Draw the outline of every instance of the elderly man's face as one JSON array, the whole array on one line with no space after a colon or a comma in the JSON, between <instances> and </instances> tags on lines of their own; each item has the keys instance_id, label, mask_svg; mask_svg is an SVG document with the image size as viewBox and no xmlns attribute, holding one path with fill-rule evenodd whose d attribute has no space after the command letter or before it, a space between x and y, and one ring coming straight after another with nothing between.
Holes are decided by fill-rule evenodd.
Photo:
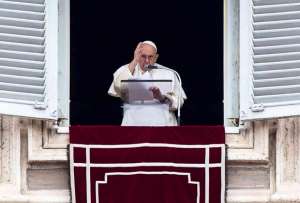
<instances>
[{"instance_id":1,"label":"elderly man's face","mask_svg":"<svg viewBox=\"0 0 300 203\"><path fill-rule=\"evenodd\" d=\"M140 66L143 70L147 65L151 64L152 65L156 62L157 56L157 54L155 48L150 45L146 44L142 44L141 49L141 53L139 61Z\"/></svg>"}]
</instances>

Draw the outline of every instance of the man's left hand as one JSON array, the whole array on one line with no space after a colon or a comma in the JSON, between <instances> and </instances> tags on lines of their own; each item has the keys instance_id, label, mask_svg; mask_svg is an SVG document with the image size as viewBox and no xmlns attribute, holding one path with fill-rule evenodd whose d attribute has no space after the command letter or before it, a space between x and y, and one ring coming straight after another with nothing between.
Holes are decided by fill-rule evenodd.
<instances>
[{"instance_id":1,"label":"man's left hand","mask_svg":"<svg viewBox=\"0 0 300 203\"><path fill-rule=\"evenodd\" d=\"M153 87L155 86L151 87L150 86L149 90L152 91L153 95L153 97L161 102L163 102L165 100L165 96L161 94L161 92L159 88L157 87Z\"/></svg>"}]
</instances>

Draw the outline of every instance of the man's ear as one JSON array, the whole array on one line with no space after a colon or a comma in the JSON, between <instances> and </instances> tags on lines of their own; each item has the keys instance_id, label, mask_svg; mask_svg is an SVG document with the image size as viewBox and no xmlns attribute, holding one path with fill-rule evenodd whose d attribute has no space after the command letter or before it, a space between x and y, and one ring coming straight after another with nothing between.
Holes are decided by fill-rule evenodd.
<instances>
[{"instance_id":1,"label":"man's ear","mask_svg":"<svg viewBox=\"0 0 300 203\"><path fill-rule=\"evenodd\" d=\"M154 62L155 64L159 56L159 54L156 54L154 60Z\"/></svg>"}]
</instances>

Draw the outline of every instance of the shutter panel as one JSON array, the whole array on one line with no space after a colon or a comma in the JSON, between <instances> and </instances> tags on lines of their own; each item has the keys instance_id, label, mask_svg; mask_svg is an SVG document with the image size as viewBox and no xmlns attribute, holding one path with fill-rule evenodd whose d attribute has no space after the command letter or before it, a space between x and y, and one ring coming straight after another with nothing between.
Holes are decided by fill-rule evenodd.
<instances>
[{"instance_id":1,"label":"shutter panel","mask_svg":"<svg viewBox=\"0 0 300 203\"><path fill-rule=\"evenodd\" d=\"M0 113L5 114L48 119L56 119L57 99L57 47L58 17L58 4L57 0L0 0Z\"/></svg>"},{"instance_id":2,"label":"shutter panel","mask_svg":"<svg viewBox=\"0 0 300 203\"><path fill-rule=\"evenodd\" d=\"M240 10L241 14L240 23L240 58L241 62L240 73L240 84L241 108L240 115L242 120L283 117L300 115L300 0L248 0L246 1L240 1Z\"/></svg>"}]
</instances>

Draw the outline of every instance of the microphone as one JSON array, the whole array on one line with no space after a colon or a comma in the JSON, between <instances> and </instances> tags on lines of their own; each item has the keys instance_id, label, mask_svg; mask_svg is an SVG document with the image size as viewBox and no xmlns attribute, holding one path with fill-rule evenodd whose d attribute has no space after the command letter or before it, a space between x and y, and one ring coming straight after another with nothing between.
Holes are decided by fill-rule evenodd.
<instances>
[{"instance_id":1,"label":"microphone","mask_svg":"<svg viewBox=\"0 0 300 203\"><path fill-rule=\"evenodd\" d=\"M159 69L158 66L149 64L147 67L146 65L147 69Z\"/></svg>"},{"instance_id":2,"label":"microphone","mask_svg":"<svg viewBox=\"0 0 300 203\"><path fill-rule=\"evenodd\" d=\"M146 67L149 69L162 69L170 71L174 73L178 79L179 84L180 88L178 98L177 116L178 120L178 124L180 127L181 123L181 109L180 111L181 104L180 102L182 94L182 83L181 78L178 72L170 68L160 65L161 64L153 65L150 64Z\"/></svg>"}]
</instances>

